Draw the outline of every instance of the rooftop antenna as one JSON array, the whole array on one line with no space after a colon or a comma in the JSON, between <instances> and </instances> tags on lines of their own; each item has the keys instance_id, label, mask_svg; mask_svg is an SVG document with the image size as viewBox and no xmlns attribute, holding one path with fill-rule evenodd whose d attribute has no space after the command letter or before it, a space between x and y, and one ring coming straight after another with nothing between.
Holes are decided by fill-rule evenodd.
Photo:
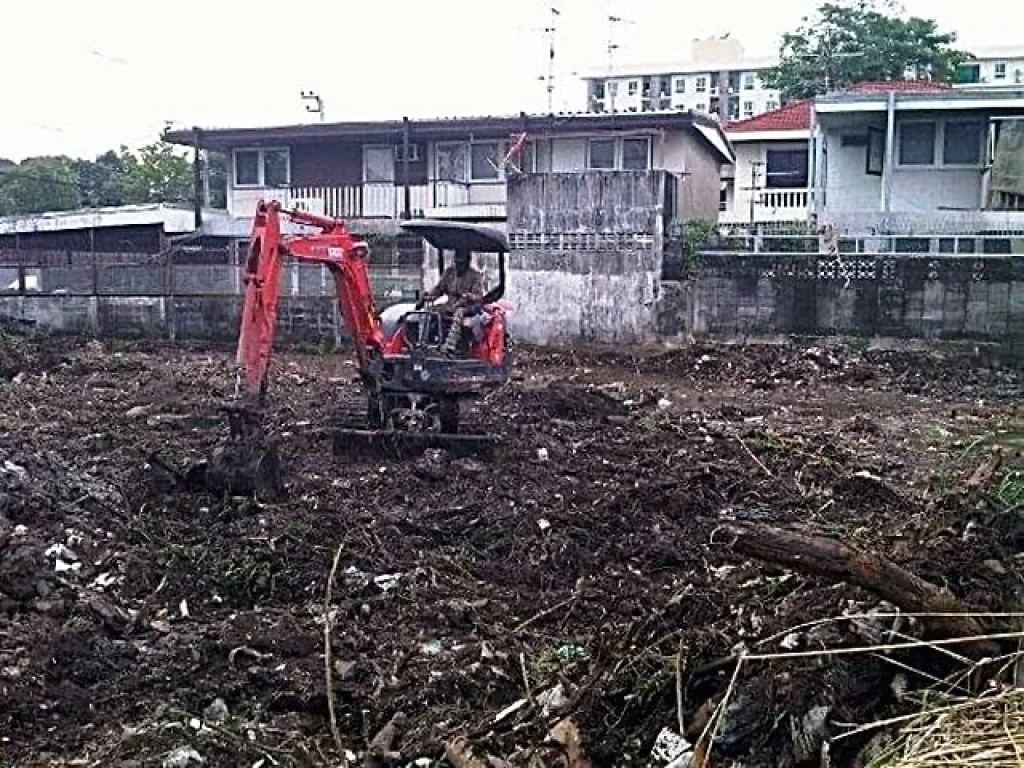
<instances>
[{"instance_id":1,"label":"rooftop antenna","mask_svg":"<svg viewBox=\"0 0 1024 768\"><path fill-rule=\"evenodd\" d=\"M550 24L545 30L549 37L548 73L546 78L547 82L548 106L548 114L553 113L554 99L555 59L555 38L557 26L557 19L560 15L560 12L554 3L550 6L551 20Z\"/></svg>"},{"instance_id":2,"label":"rooftop antenna","mask_svg":"<svg viewBox=\"0 0 1024 768\"><path fill-rule=\"evenodd\" d=\"M609 81L614 77L614 57L615 53L620 47L615 41L615 32L617 24L626 23L630 24L635 23L620 16L614 15L608 15L609 26L607 46L608 62L608 77ZM608 90L609 107L609 111L615 112L614 102L617 89L613 88L610 82L605 86Z\"/></svg>"},{"instance_id":3,"label":"rooftop antenna","mask_svg":"<svg viewBox=\"0 0 1024 768\"><path fill-rule=\"evenodd\" d=\"M319 115L319 121L324 123L325 117L324 104L322 98L316 93L312 91L304 91L299 94L304 101L314 101L315 107L309 104L306 105L306 112L315 113Z\"/></svg>"}]
</instances>

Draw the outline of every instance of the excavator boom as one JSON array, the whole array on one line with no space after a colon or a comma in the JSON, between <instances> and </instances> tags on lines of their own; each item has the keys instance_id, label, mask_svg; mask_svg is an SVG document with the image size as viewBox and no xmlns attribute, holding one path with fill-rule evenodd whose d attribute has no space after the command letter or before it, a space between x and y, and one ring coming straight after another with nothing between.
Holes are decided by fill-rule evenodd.
<instances>
[{"instance_id":1,"label":"excavator boom","mask_svg":"<svg viewBox=\"0 0 1024 768\"><path fill-rule=\"evenodd\" d=\"M338 306L355 345L360 373L368 377L371 353L382 348L384 339L375 310L367 263L368 249L365 243L353 237L343 221L298 210L283 210L277 201L265 202L260 201L255 215L243 280L244 298L236 358L238 377L236 388L252 395L261 395L265 392L267 375L276 325L281 266L286 256L301 262L324 265L334 279ZM318 234L283 236L281 230L282 213L295 223L321 228Z\"/></svg>"}]
</instances>

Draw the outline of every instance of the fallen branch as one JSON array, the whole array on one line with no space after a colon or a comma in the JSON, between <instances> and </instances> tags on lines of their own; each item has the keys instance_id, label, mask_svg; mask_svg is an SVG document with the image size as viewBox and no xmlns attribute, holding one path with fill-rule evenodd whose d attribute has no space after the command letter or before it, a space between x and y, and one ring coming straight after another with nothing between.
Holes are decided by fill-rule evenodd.
<instances>
[{"instance_id":1,"label":"fallen branch","mask_svg":"<svg viewBox=\"0 0 1024 768\"><path fill-rule=\"evenodd\" d=\"M339 545L334 556L325 590L324 613L324 650L326 693L328 705L330 730L339 756L344 758L345 750L337 724L331 665L331 632L332 628L331 611L331 602L332 588L335 578L342 551L344 545Z\"/></svg>"},{"instance_id":2,"label":"fallen branch","mask_svg":"<svg viewBox=\"0 0 1024 768\"><path fill-rule=\"evenodd\" d=\"M909 613L946 614L927 620L928 628L936 634L946 637L973 637L985 635L985 631L964 605L949 591L927 581L876 553L859 551L832 539L802 534L758 524L726 525L725 532L732 537L732 548L737 553L763 561L785 566L802 573L828 577L864 588ZM976 658L998 655L999 647L992 641L980 641L970 649L970 654Z\"/></svg>"}]
</instances>

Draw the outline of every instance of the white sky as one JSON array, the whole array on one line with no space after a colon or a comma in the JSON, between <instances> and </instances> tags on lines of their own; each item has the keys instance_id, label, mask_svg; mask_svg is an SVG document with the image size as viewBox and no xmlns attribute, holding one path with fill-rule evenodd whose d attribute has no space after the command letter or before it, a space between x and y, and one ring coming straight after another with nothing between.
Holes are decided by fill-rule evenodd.
<instances>
[{"instance_id":1,"label":"white sky","mask_svg":"<svg viewBox=\"0 0 1024 768\"><path fill-rule=\"evenodd\" d=\"M302 0L268 3L263 0L174 0L158 3L139 0L25 0L5 3L0 64L4 76L0 94L0 156L16 160L42 153L90 157L124 143L134 148L156 138L166 122L209 127L285 124L313 121L298 93L308 88L324 97L327 120L497 114L543 111L546 107L547 42L543 29L549 22L550 0ZM810 0L554 0L561 10L556 46L555 109L580 109L584 89L572 72L605 64L609 11L633 22L619 27L616 64L687 59L692 38L732 33L751 56L774 55L780 37L819 4ZM958 31L963 47L1024 44L1024 3L1019 0L903 0L908 13L936 18L944 31Z\"/></svg>"}]
</instances>

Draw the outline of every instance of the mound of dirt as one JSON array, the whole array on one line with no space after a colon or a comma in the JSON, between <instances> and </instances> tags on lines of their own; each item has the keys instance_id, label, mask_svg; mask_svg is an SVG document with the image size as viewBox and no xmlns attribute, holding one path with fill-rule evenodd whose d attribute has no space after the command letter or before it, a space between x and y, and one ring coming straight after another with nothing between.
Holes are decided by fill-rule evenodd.
<instances>
[{"instance_id":1,"label":"mound of dirt","mask_svg":"<svg viewBox=\"0 0 1024 768\"><path fill-rule=\"evenodd\" d=\"M39 767L54 760L151 765L171 758L222 766L339 764L331 713L343 748L361 759L397 712L407 717L392 743L403 765L438 760L457 739L463 750L526 767L551 732L595 766L666 766L684 736L695 746L719 703L711 765L818 765L822 744L850 724L909 711L906 688L922 687L956 667L942 654L811 656L737 662L739 653L769 655L924 637L929 627L860 589L739 556L722 531L751 522L835 539L862 550L877 552L978 608L998 612L1018 605L1020 529L1005 489L1013 480L1010 454L983 484L966 485L997 444L1011 445L1019 432L1019 406L996 398L1021 386L1011 373L959 372L974 388L958 402L937 387L910 394L901 382L928 380L946 369L875 360L859 352L703 347L644 361L526 355L518 382L482 401L467 419L504 441L491 461L449 458L436 473L378 455L334 457L325 431L343 400L357 396L347 359L281 353L268 410L287 494L272 497L254 489L166 481L224 445L228 430L215 405L232 384L229 353L92 344L63 350L64 361L0 385L5 407L0 489L0 762ZM847 739L832 746L832 765L852 765L865 740ZM326 617L324 597L334 558L338 564ZM331 661L329 690L323 659L326 622Z\"/></svg>"}]
</instances>

